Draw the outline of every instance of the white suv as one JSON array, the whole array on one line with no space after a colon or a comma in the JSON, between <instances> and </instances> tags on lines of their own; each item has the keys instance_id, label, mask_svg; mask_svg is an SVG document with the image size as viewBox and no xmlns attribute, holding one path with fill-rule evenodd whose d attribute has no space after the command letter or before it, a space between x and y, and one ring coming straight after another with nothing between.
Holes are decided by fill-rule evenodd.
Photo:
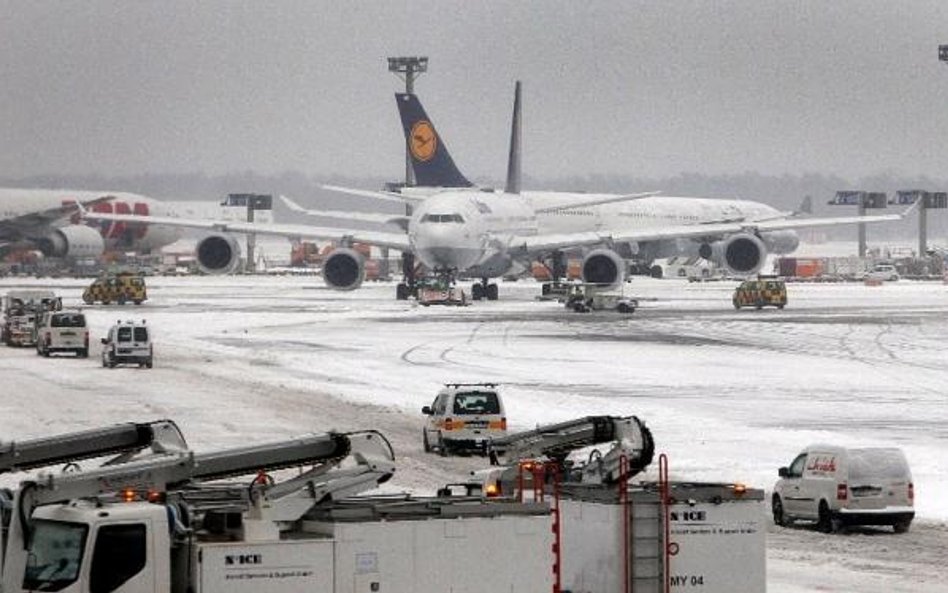
<instances>
[{"instance_id":1,"label":"white suv","mask_svg":"<svg viewBox=\"0 0 948 593\"><path fill-rule=\"evenodd\" d=\"M153 348L150 332L144 321L138 322L132 321L120 322L111 327L106 338L102 338L102 367L114 368L118 364L136 364L140 367L153 368Z\"/></svg>"},{"instance_id":2,"label":"white suv","mask_svg":"<svg viewBox=\"0 0 948 593\"><path fill-rule=\"evenodd\" d=\"M865 278L869 280L892 281L898 281L900 277L895 267L890 264L877 264L872 271L868 272Z\"/></svg>"},{"instance_id":3,"label":"white suv","mask_svg":"<svg viewBox=\"0 0 948 593\"><path fill-rule=\"evenodd\" d=\"M59 311L48 311L43 314L35 329L36 354L48 357L51 353L64 352L73 352L80 358L88 358L89 344L89 332L84 314L78 310L63 310Z\"/></svg>"},{"instance_id":4,"label":"white suv","mask_svg":"<svg viewBox=\"0 0 948 593\"><path fill-rule=\"evenodd\" d=\"M431 406L425 406L421 411L428 417L423 430L423 446L426 453L436 449L441 455L460 450L474 451L482 454L486 453L489 439L506 434L507 424L502 400L495 384L477 383L475 384L449 384L440 390Z\"/></svg>"},{"instance_id":5,"label":"white suv","mask_svg":"<svg viewBox=\"0 0 948 593\"><path fill-rule=\"evenodd\" d=\"M780 480L775 484L772 499L773 521L778 525L787 526L799 519L813 521L825 532L834 532L851 525L889 525L898 533L907 532L914 517L914 487L907 460L899 448L848 448L826 445L812 445L799 454L790 465L779 469Z\"/></svg>"}]
</instances>

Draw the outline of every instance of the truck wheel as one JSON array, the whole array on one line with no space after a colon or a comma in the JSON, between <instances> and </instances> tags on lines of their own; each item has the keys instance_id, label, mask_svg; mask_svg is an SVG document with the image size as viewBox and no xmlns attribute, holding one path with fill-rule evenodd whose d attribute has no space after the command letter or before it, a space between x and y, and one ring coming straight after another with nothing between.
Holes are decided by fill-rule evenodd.
<instances>
[{"instance_id":1,"label":"truck wheel","mask_svg":"<svg viewBox=\"0 0 948 593\"><path fill-rule=\"evenodd\" d=\"M88 349L80 349L76 351L77 356L80 358L88 358Z\"/></svg>"},{"instance_id":2,"label":"truck wheel","mask_svg":"<svg viewBox=\"0 0 948 593\"><path fill-rule=\"evenodd\" d=\"M407 284L403 283L399 283L396 287L396 300L407 300L409 295L409 290Z\"/></svg>"},{"instance_id":3,"label":"truck wheel","mask_svg":"<svg viewBox=\"0 0 948 593\"><path fill-rule=\"evenodd\" d=\"M498 300L499 296L499 292L497 284L492 283L487 285L486 292L486 296L487 300L494 301Z\"/></svg>"},{"instance_id":4,"label":"truck wheel","mask_svg":"<svg viewBox=\"0 0 948 593\"><path fill-rule=\"evenodd\" d=\"M620 303L617 307L617 312L624 314L630 314L634 313L635 309L631 306L626 303Z\"/></svg>"},{"instance_id":5,"label":"truck wheel","mask_svg":"<svg viewBox=\"0 0 948 593\"><path fill-rule=\"evenodd\" d=\"M137 306L142 304L143 301L141 300L135 300L134 299L133 304Z\"/></svg>"},{"instance_id":6,"label":"truck wheel","mask_svg":"<svg viewBox=\"0 0 948 593\"><path fill-rule=\"evenodd\" d=\"M153 368L153 361L152 359L148 359L145 363L145 367L149 369Z\"/></svg>"},{"instance_id":7,"label":"truck wheel","mask_svg":"<svg viewBox=\"0 0 948 593\"><path fill-rule=\"evenodd\" d=\"M425 453L430 453L432 450L431 446L428 439L427 431L423 429L423 449Z\"/></svg>"},{"instance_id":8,"label":"truck wheel","mask_svg":"<svg viewBox=\"0 0 948 593\"><path fill-rule=\"evenodd\" d=\"M898 534L902 534L908 532L912 521L910 519L905 521L901 521L893 525L894 532Z\"/></svg>"}]
</instances>

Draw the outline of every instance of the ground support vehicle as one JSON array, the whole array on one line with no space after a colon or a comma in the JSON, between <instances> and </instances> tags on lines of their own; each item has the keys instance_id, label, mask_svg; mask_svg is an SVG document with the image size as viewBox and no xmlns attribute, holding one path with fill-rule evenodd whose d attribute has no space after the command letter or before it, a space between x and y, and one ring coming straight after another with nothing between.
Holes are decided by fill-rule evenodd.
<instances>
[{"instance_id":1,"label":"ground support vehicle","mask_svg":"<svg viewBox=\"0 0 948 593\"><path fill-rule=\"evenodd\" d=\"M541 295L535 298L543 301L556 300L554 301L564 302L569 295L570 289L573 284L569 282L560 281L542 282L541 289Z\"/></svg>"},{"instance_id":2,"label":"ground support vehicle","mask_svg":"<svg viewBox=\"0 0 948 593\"><path fill-rule=\"evenodd\" d=\"M75 353L77 357L84 358L88 357L89 347L89 332L85 316L80 310L46 311L37 322L34 332L34 338L37 354L47 357L54 353L69 352Z\"/></svg>"},{"instance_id":3,"label":"ground support vehicle","mask_svg":"<svg viewBox=\"0 0 948 593\"><path fill-rule=\"evenodd\" d=\"M0 340L9 346L31 346L35 344L35 326L41 315L47 311L62 309L61 300L50 290L18 290L9 292L3 299L3 319L0 328Z\"/></svg>"},{"instance_id":4,"label":"ground support vehicle","mask_svg":"<svg viewBox=\"0 0 948 593\"><path fill-rule=\"evenodd\" d=\"M454 383L445 385L439 392L431 406L424 406L421 412L427 416L422 436L422 442L425 452L438 451L442 456L462 451L486 454L490 440L506 435L507 425L503 402L498 386L492 383Z\"/></svg>"},{"instance_id":5,"label":"ground support vehicle","mask_svg":"<svg viewBox=\"0 0 948 593\"><path fill-rule=\"evenodd\" d=\"M507 464L478 474L486 495L511 497L517 500L549 500L554 506L554 532L558 551L557 591L628 591L638 593L661 593L669 591L695 591L701 593L762 592L766 590L766 561L763 491L734 484L669 482L667 456L659 456L659 481L634 484L630 480L650 464L654 455L653 437L643 422L635 417L592 416L510 435L492 443L491 459ZM567 458L592 446L610 445L606 450L596 449L573 461Z\"/></svg>"},{"instance_id":6,"label":"ground support vehicle","mask_svg":"<svg viewBox=\"0 0 948 593\"><path fill-rule=\"evenodd\" d=\"M117 364L135 364L140 367L153 368L153 346L150 332L144 321L139 322L131 321L120 322L111 327L106 337L101 339L102 347L102 367L114 368Z\"/></svg>"},{"instance_id":7,"label":"ground support vehicle","mask_svg":"<svg viewBox=\"0 0 948 593\"><path fill-rule=\"evenodd\" d=\"M558 515L562 530L562 590L581 591L633 591L637 593L661 593L665 591L692 591L700 593L763 593L766 589L766 549L762 491L735 484L679 483L661 482L586 484L564 483L560 486Z\"/></svg>"},{"instance_id":8,"label":"ground support vehicle","mask_svg":"<svg viewBox=\"0 0 948 593\"><path fill-rule=\"evenodd\" d=\"M83 293L82 297L85 304L92 304L96 302L100 302L107 305L113 302L124 306L128 301L140 306L147 298L146 286L143 275L129 272L123 272L115 274L109 274L96 279Z\"/></svg>"},{"instance_id":9,"label":"ground support vehicle","mask_svg":"<svg viewBox=\"0 0 948 593\"><path fill-rule=\"evenodd\" d=\"M584 312L610 310L625 314L631 314L639 307L638 299L628 297L620 293L605 291L599 286L584 284L578 284L572 286L565 302L566 308L578 312Z\"/></svg>"},{"instance_id":10,"label":"ground support vehicle","mask_svg":"<svg viewBox=\"0 0 948 593\"><path fill-rule=\"evenodd\" d=\"M853 525L879 525L892 526L896 534L908 531L914 518L914 486L911 473L904 454L899 448L850 448L822 444L809 446L787 467L781 467L778 472L780 478L774 487L771 504L774 521L777 525L788 526L799 520L812 521L824 532L836 532Z\"/></svg>"},{"instance_id":11,"label":"ground support vehicle","mask_svg":"<svg viewBox=\"0 0 948 593\"><path fill-rule=\"evenodd\" d=\"M72 462L62 445L72 443L81 458L130 449L99 468L37 477L23 481L11 500L0 490L0 499L11 512L2 513L5 550L0 556L3 593L48 590L76 593L115 591L119 593L298 593L302 591L351 592L481 591L488 590L549 593L553 580L552 516L548 503L459 497L421 497L401 496L348 498L388 480L394 472L393 454L386 438L374 431L312 435L286 441L201 454L178 447L158 448L145 456L130 456L147 438L135 439L127 426L102 430L102 434L80 433L51 438L34 449L33 469L43 462ZM279 481L262 472L308 466ZM249 483L218 482L222 478L257 474Z\"/></svg>"},{"instance_id":12,"label":"ground support vehicle","mask_svg":"<svg viewBox=\"0 0 948 593\"><path fill-rule=\"evenodd\" d=\"M454 286L443 288L421 287L417 288L417 302L423 306L438 305L442 305L465 306L469 304L467 297L463 289Z\"/></svg>"},{"instance_id":13,"label":"ground support vehicle","mask_svg":"<svg viewBox=\"0 0 948 593\"><path fill-rule=\"evenodd\" d=\"M734 308L739 310L743 307L753 307L758 310L766 306L773 306L781 310L787 305L787 293L785 281L774 278L745 279L738 287L733 294L732 301Z\"/></svg>"}]
</instances>

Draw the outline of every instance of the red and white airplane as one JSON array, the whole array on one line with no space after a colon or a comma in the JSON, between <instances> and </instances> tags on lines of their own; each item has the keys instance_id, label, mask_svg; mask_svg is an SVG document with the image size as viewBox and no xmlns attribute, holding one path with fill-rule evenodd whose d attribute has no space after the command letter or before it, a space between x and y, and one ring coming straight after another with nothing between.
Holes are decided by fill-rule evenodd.
<instances>
[{"instance_id":1,"label":"red and white airplane","mask_svg":"<svg viewBox=\"0 0 948 593\"><path fill-rule=\"evenodd\" d=\"M154 252L180 239L182 228L175 226L149 225L122 221L84 221L80 219L79 203L85 210L99 214L115 214L190 219L237 219L244 214L244 209L229 208L215 202L181 201L162 201L142 195L126 192L0 188L0 253L17 248L37 249L48 257L67 257L74 258L95 257L106 251L146 253Z\"/></svg>"}]
</instances>

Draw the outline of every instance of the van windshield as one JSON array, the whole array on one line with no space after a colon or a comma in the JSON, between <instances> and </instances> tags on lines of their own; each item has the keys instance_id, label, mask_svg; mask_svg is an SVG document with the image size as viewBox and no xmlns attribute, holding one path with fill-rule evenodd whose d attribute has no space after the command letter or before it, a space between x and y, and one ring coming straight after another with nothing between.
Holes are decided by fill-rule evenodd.
<instances>
[{"instance_id":1,"label":"van windshield","mask_svg":"<svg viewBox=\"0 0 948 593\"><path fill-rule=\"evenodd\" d=\"M870 448L866 449L854 449L850 451L850 466L849 477L851 482L855 484L881 478L895 480L908 480L910 474L906 459L901 450L888 448Z\"/></svg>"},{"instance_id":2,"label":"van windshield","mask_svg":"<svg viewBox=\"0 0 948 593\"><path fill-rule=\"evenodd\" d=\"M453 413L457 415L474 414L500 414L500 404L498 396L495 392L468 392L455 394Z\"/></svg>"}]
</instances>

